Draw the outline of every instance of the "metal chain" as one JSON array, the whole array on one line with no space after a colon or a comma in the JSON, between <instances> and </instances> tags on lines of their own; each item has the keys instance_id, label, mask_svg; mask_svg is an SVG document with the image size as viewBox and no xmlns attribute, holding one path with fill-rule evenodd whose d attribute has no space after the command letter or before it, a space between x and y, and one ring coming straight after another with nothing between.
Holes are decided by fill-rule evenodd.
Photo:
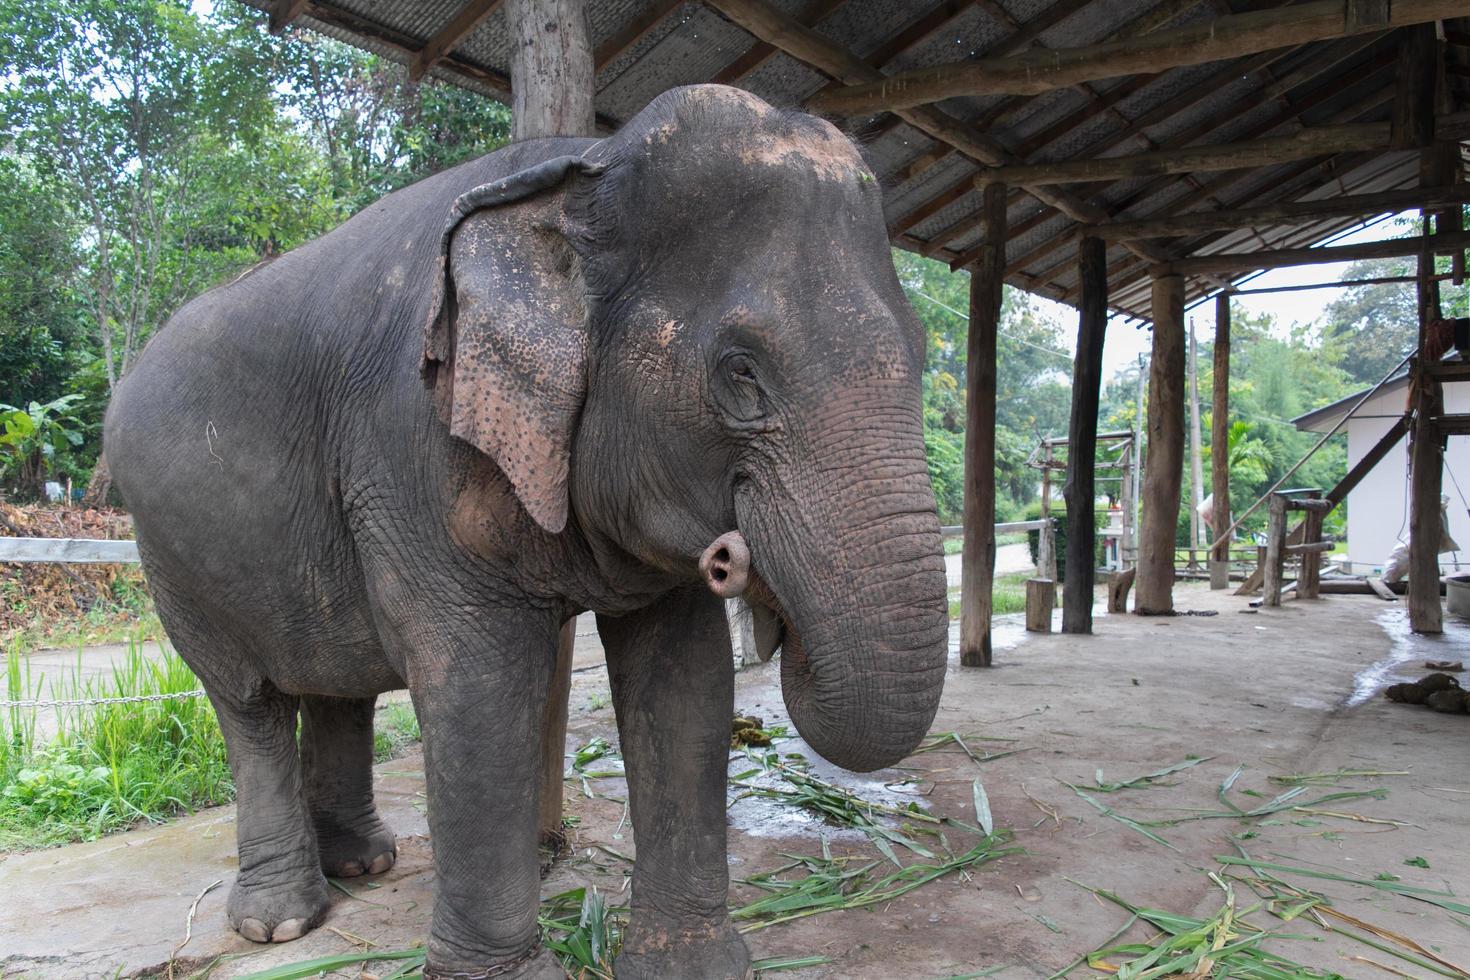
<instances>
[{"instance_id":1,"label":"metal chain","mask_svg":"<svg viewBox=\"0 0 1470 980\"><path fill-rule=\"evenodd\" d=\"M0 708L44 708L86 706L105 704L156 702L201 697L207 693L201 689L190 691L160 694L133 696L54 700L23 699L19 700L0 700Z\"/></svg>"},{"instance_id":2,"label":"metal chain","mask_svg":"<svg viewBox=\"0 0 1470 980\"><path fill-rule=\"evenodd\" d=\"M92 706L102 704L111 704L157 702L202 697L207 694L203 689L189 691L161 694L133 696L52 700L27 699L15 700L0 700L0 709L13 708L46 708ZM598 635L595 630L575 633L578 638Z\"/></svg>"}]
</instances>

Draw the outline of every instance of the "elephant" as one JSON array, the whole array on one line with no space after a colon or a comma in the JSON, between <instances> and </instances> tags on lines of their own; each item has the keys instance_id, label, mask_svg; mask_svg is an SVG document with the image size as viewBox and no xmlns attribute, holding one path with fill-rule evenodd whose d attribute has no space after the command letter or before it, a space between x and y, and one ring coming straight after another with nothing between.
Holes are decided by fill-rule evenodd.
<instances>
[{"instance_id":1,"label":"elephant","mask_svg":"<svg viewBox=\"0 0 1470 980\"><path fill-rule=\"evenodd\" d=\"M614 969L620 978L749 976L749 956L729 917L725 793L735 678L723 600L741 594L764 614L764 647L781 646L780 679L793 726L816 752L839 766L866 772L898 762L922 740L937 710L947 663L948 627L941 533L926 463L920 396L926 337L893 271L879 185L854 144L829 123L727 86L670 89L606 138L519 141L390 194L323 236L190 301L157 333L115 393L104 424L105 452L136 525L142 562L167 635L203 685L219 717L238 794L238 873L227 903L231 926L253 942L292 940L321 923L329 904L326 877L382 873L396 861L395 838L373 806L372 717L378 694L407 687L422 727L435 878L426 977L561 977L537 932L539 733L562 625L592 610L606 651L636 848L629 924Z\"/></svg>"}]
</instances>

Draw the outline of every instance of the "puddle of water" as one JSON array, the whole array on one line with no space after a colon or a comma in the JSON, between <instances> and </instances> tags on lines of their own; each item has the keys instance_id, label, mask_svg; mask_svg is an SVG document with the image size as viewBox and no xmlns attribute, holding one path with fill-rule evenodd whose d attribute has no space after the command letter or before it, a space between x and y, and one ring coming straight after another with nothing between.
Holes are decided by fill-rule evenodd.
<instances>
[{"instance_id":1,"label":"puddle of water","mask_svg":"<svg viewBox=\"0 0 1470 980\"><path fill-rule=\"evenodd\" d=\"M1391 641L1390 654L1355 674L1353 691L1346 701L1346 706L1353 707L1372 699L1393 683L1416 680L1422 674L1399 674L1397 670L1410 662L1445 659L1459 659L1470 646L1470 624L1447 616L1444 622L1444 633L1439 636L1420 636L1412 632L1406 607L1401 606L1384 610L1375 616L1375 621Z\"/></svg>"}]
</instances>

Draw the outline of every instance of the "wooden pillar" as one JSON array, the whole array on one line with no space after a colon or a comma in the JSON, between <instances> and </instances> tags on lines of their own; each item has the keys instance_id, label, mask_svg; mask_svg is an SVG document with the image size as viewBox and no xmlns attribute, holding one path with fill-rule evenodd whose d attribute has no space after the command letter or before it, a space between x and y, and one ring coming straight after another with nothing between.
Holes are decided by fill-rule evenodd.
<instances>
[{"instance_id":1,"label":"wooden pillar","mask_svg":"<svg viewBox=\"0 0 1470 980\"><path fill-rule=\"evenodd\" d=\"M1432 325L1441 315L1437 283L1434 279L1434 257L1430 244L1430 214L1424 211L1424 247L1418 259L1419 352L1412 371L1415 419L1412 433L1409 530L1410 536L1409 581L1407 591L1411 629L1416 633L1437 634L1444 630L1438 552L1443 533L1441 505L1443 462L1441 453L1444 438L1435 419L1444 412L1443 386L1427 370L1441 352L1432 334ZM1421 171L1421 186L1433 186L1453 175L1458 151L1456 144L1446 143L1425 148Z\"/></svg>"},{"instance_id":2,"label":"wooden pillar","mask_svg":"<svg viewBox=\"0 0 1470 980\"><path fill-rule=\"evenodd\" d=\"M1072 400L1069 432L1067 473L1063 491L1066 504L1068 555L1065 572L1062 631L1066 633L1091 633L1096 554L1095 496L1095 465L1097 422L1102 378L1102 360L1107 314L1106 244L1098 238L1084 237L1079 245L1079 272L1081 287L1078 335L1072 382Z\"/></svg>"},{"instance_id":3,"label":"wooden pillar","mask_svg":"<svg viewBox=\"0 0 1470 980\"><path fill-rule=\"evenodd\" d=\"M961 665L987 667L993 663L990 630L993 607L993 585L995 554L995 483L996 343L1002 300L1007 231L1006 188L1002 185L990 185L985 188L981 231L984 244L971 274L967 354L964 528L961 599Z\"/></svg>"},{"instance_id":4,"label":"wooden pillar","mask_svg":"<svg viewBox=\"0 0 1470 980\"><path fill-rule=\"evenodd\" d=\"M513 36L511 59L512 99L512 139L517 141L548 136L596 136L594 104L594 63L585 0L509 0L506 9Z\"/></svg>"},{"instance_id":5,"label":"wooden pillar","mask_svg":"<svg viewBox=\"0 0 1470 980\"><path fill-rule=\"evenodd\" d=\"M1263 604L1267 607L1277 607L1281 605L1281 598L1286 540L1287 498L1279 493L1273 493L1270 500L1265 555L1263 563L1264 570L1263 585Z\"/></svg>"},{"instance_id":6,"label":"wooden pillar","mask_svg":"<svg viewBox=\"0 0 1470 980\"><path fill-rule=\"evenodd\" d=\"M1230 425L1228 416L1231 307L1229 293L1221 292L1216 299L1211 431L1213 518L1212 538L1221 539L1226 535L1231 523L1228 446ZM1210 589L1227 589L1229 584L1229 541L1221 542L1210 556Z\"/></svg>"},{"instance_id":7,"label":"wooden pillar","mask_svg":"<svg viewBox=\"0 0 1470 980\"><path fill-rule=\"evenodd\" d=\"M1135 587L1135 613L1142 615L1170 614L1173 610L1174 550L1182 481L1185 355L1184 326L1184 281L1180 275L1155 276L1152 289L1153 341L1149 381L1148 432L1143 492L1139 563Z\"/></svg>"},{"instance_id":8,"label":"wooden pillar","mask_svg":"<svg viewBox=\"0 0 1470 980\"><path fill-rule=\"evenodd\" d=\"M512 138L518 140L555 136L595 136L594 65L589 22L584 0L508 0L506 11L514 38L511 59L512 99ZM563 780L568 703L575 633L575 619L565 625L560 633L555 667L543 718L539 809L541 841L558 849L563 845L562 820Z\"/></svg>"}]
</instances>

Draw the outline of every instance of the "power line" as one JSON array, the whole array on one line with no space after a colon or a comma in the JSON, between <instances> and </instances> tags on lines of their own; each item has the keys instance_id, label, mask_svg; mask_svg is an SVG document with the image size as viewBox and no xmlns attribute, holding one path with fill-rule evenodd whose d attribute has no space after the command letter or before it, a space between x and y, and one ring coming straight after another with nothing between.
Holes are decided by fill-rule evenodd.
<instances>
[{"instance_id":1,"label":"power line","mask_svg":"<svg viewBox=\"0 0 1470 980\"><path fill-rule=\"evenodd\" d=\"M1073 360L1073 355L1065 352L1046 347L1007 333L1009 339L1026 346L1066 359L1070 364ZM954 314L967 321L970 319L968 315L916 289L910 288L910 292L949 312Z\"/></svg>"}]
</instances>

